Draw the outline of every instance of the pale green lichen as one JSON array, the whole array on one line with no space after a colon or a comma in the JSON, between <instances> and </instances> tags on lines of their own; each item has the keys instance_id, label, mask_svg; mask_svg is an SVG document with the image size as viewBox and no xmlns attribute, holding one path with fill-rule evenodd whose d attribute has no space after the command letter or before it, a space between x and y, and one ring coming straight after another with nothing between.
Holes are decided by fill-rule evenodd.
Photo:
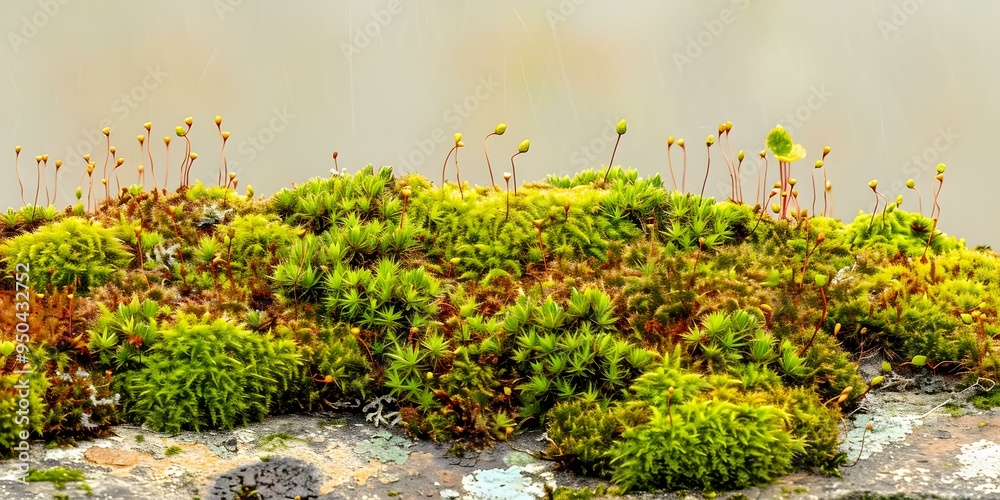
<instances>
[{"instance_id":1,"label":"pale green lichen","mask_svg":"<svg viewBox=\"0 0 1000 500\"><path fill-rule=\"evenodd\" d=\"M412 446L412 442L384 430L376 432L370 439L361 442L356 445L354 452L365 456L370 459L376 459L384 463L393 462L400 465L406 462L410 454L409 448Z\"/></svg>"},{"instance_id":2,"label":"pale green lichen","mask_svg":"<svg viewBox=\"0 0 1000 500\"><path fill-rule=\"evenodd\" d=\"M544 493L543 485L535 482L529 477L522 475L522 469L516 465L506 469L492 469L477 471L462 478L463 487L475 498L486 500L528 500L542 497Z\"/></svg>"}]
</instances>

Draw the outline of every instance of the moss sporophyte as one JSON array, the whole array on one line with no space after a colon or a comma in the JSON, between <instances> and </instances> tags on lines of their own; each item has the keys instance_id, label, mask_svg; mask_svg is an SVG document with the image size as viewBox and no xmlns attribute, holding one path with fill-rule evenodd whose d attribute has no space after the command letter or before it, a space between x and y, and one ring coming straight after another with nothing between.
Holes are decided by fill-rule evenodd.
<instances>
[{"instance_id":1,"label":"moss sporophyte","mask_svg":"<svg viewBox=\"0 0 1000 500\"><path fill-rule=\"evenodd\" d=\"M0 389L21 383L12 370L19 353L34 367L29 405L37 420L0 429L0 453L7 454L25 431L54 443L109 435L116 423L129 422L160 432L235 428L274 415L356 407L372 425L404 428L370 438L363 453L391 445L393 461L410 453L398 432L449 443L458 451L481 448L527 429L545 429L551 441L545 455L576 472L610 479L620 491L699 488L710 492L762 484L794 470L835 471L849 460L839 449L839 421L899 371L966 377L979 405L996 404L1000 321L1000 256L938 231L944 164L933 181L930 216L904 210L899 193L883 193L872 183L875 208L847 222L833 219L827 148L810 166L810 180L791 169L806 153L780 125L768 133L755 186L747 190L740 177L748 153L732 148L730 121L706 139L706 172L699 194L687 191L685 140L668 136L663 178L613 164L627 123L620 121L610 163L574 174L518 183L516 159L530 150L528 139L518 144L502 186L496 185L487 146L508 128L501 122L482 141L490 186L465 188L457 158L465 139L457 133L437 185L423 175L367 166L349 174L334 152L331 175L296 183L266 198L240 183L225 159L229 134L215 116L220 154L208 185L197 179L189 116L170 134L185 143L179 165L169 135L155 152L151 121L117 149L107 128L97 151L83 156L86 166L72 206L60 208L60 161L37 155L35 184L18 169L22 147L14 147L21 207L0 214L0 268L19 280L0 280L0 295L31 306L0 315ZM722 202L705 196L712 155L721 155L731 179ZM857 372L858 355L874 346L887 356L882 375L865 382ZM16 410L16 391L0 390L0 411ZM777 158L778 182L768 184L769 157ZM446 177L452 154L459 197ZM674 172L673 147L682 148L682 172ZM823 209L819 210L818 170L823 170ZM812 205L798 192L811 182ZM15 351L23 338L28 355Z\"/></svg>"}]
</instances>

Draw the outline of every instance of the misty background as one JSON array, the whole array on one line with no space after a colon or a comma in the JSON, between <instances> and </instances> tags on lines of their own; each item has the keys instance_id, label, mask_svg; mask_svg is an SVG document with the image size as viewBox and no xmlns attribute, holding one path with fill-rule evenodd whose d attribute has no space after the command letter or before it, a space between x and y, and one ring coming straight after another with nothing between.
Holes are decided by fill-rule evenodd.
<instances>
[{"instance_id":1,"label":"misty background","mask_svg":"<svg viewBox=\"0 0 1000 500\"><path fill-rule=\"evenodd\" d=\"M202 0L146 1L31 0L5 3L0 17L2 102L0 113L0 207L21 205L20 192L14 173L14 146L23 146L19 165L29 204L35 189L35 155L50 154L48 178L52 183L52 160L62 159L58 205L68 206L85 175L82 154L90 153L100 173L107 148L101 127L111 126L111 142L126 161L119 171L123 183L136 182L135 166L143 162L136 137L151 120L154 168L162 186L165 169L163 135L172 136L170 182L176 188L183 143L172 130L192 115L192 150L199 154L192 175L213 184L217 180L221 139L212 118L221 114L223 130L231 131L225 155L242 191L249 184L266 197L291 183L329 174L335 150L340 164L352 172L369 163L422 173L436 183L455 131L465 133L460 159L464 181L489 184L482 139L500 122L508 124L506 133L487 142L498 182L520 140L531 139L530 152L517 158L520 181L536 180L608 164L619 118L629 120L614 162L649 175L659 171L669 186L666 137L685 138L688 148L687 189L698 192L705 170L705 138L722 122L733 121L732 150L746 149L744 200L753 202L759 152L769 129L780 123L809 151L807 158L793 165L803 207L813 205L809 175L824 146L833 148L826 162L836 217L852 219L860 208L871 212L875 197L866 184L874 178L889 199L903 193L905 210L917 210L917 196L902 184L912 177L923 194L924 214L929 213L935 165L947 163L940 228L973 244L1000 246L994 215L1000 206L995 133L1000 104L997 25L1000 3L986 1L900 0L841 2L530 0L490 1L357 0L353 1ZM730 182L716 141L706 195L727 198ZM681 150L674 148L674 166L680 182ZM778 178L772 161L768 185Z\"/></svg>"}]
</instances>

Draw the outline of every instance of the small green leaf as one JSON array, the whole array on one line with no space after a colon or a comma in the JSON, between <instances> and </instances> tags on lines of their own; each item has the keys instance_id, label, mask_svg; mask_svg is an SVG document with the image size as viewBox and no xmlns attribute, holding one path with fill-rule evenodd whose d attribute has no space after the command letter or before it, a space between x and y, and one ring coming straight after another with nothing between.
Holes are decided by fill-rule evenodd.
<instances>
[{"instance_id":1,"label":"small green leaf","mask_svg":"<svg viewBox=\"0 0 1000 500\"><path fill-rule=\"evenodd\" d=\"M816 286L821 288L827 285L829 279L827 275L822 273L816 273L815 278L814 278Z\"/></svg>"},{"instance_id":2,"label":"small green leaf","mask_svg":"<svg viewBox=\"0 0 1000 500\"><path fill-rule=\"evenodd\" d=\"M775 154L779 161L790 163L800 160L806 156L806 151L804 147L799 144L794 144L791 148L791 150L786 154L783 155Z\"/></svg>"},{"instance_id":3,"label":"small green leaf","mask_svg":"<svg viewBox=\"0 0 1000 500\"><path fill-rule=\"evenodd\" d=\"M922 366L926 364L927 358L926 356L922 355L918 355L913 357L911 363L915 366Z\"/></svg>"},{"instance_id":4,"label":"small green leaf","mask_svg":"<svg viewBox=\"0 0 1000 500\"><path fill-rule=\"evenodd\" d=\"M792 150L793 144L791 136L784 128L778 125L773 129L771 130L767 137L766 142L767 147L777 156L783 156L789 154Z\"/></svg>"},{"instance_id":5,"label":"small green leaf","mask_svg":"<svg viewBox=\"0 0 1000 500\"><path fill-rule=\"evenodd\" d=\"M961 316L962 321L967 325L971 325L973 322L973 318L971 314L967 313L962 313Z\"/></svg>"}]
</instances>

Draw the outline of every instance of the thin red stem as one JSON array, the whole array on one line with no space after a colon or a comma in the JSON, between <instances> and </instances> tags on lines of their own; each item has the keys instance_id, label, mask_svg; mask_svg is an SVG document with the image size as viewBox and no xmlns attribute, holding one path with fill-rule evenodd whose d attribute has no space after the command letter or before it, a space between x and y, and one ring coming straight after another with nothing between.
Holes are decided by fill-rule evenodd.
<instances>
[{"instance_id":1,"label":"thin red stem","mask_svg":"<svg viewBox=\"0 0 1000 500\"><path fill-rule=\"evenodd\" d=\"M515 197L517 194L517 188L516 169L514 165L514 158L521 153L519 150L518 152L511 156L512 173L514 182L514 191Z\"/></svg>"},{"instance_id":2,"label":"thin red stem","mask_svg":"<svg viewBox=\"0 0 1000 500\"><path fill-rule=\"evenodd\" d=\"M165 162L166 164L165 168L166 174L165 172L165 177L164 190L168 189L169 177L169 142L165 142Z\"/></svg>"},{"instance_id":3,"label":"thin red stem","mask_svg":"<svg viewBox=\"0 0 1000 500\"><path fill-rule=\"evenodd\" d=\"M49 206L51 204L49 192L47 182L47 175L45 171L47 167L47 160L43 159L42 174L44 180L43 184L45 185L46 189L46 206Z\"/></svg>"},{"instance_id":4,"label":"thin red stem","mask_svg":"<svg viewBox=\"0 0 1000 500\"><path fill-rule=\"evenodd\" d=\"M108 179L107 173L107 169L108 161L110 158L110 136L108 133L106 136L107 140L106 151L106 156L104 164L102 170L102 179ZM106 198L109 199L110 197L108 190L110 189L107 183L105 183L106 191Z\"/></svg>"},{"instance_id":5,"label":"thin red stem","mask_svg":"<svg viewBox=\"0 0 1000 500\"><path fill-rule=\"evenodd\" d=\"M700 196L704 198L704 192L709 174L711 162L711 155L710 157L711 146L707 144L706 149L707 147L708 162L707 160L706 172L701 190Z\"/></svg>"},{"instance_id":6,"label":"thin red stem","mask_svg":"<svg viewBox=\"0 0 1000 500\"><path fill-rule=\"evenodd\" d=\"M735 186L734 191L735 201L738 203L742 203L742 189L741 180L739 177L739 167L737 164L734 168L734 180ZM725 135L727 146L729 150L729 156L731 162L734 157L729 137L730 135L730 130L726 130Z\"/></svg>"},{"instance_id":7,"label":"thin red stem","mask_svg":"<svg viewBox=\"0 0 1000 500\"><path fill-rule=\"evenodd\" d=\"M686 192L686 164L687 160L686 147L684 146L680 146L683 151L682 177L681 190Z\"/></svg>"},{"instance_id":8,"label":"thin red stem","mask_svg":"<svg viewBox=\"0 0 1000 500\"><path fill-rule=\"evenodd\" d=\"M811 173L812 187L813 195L812 214L815 215L816 211L817 193L816 189L815 172L815 167Z\"/></svg>"},{"instance_id":9,"label":"thin red stem","mask_svg":"<svg viewBox=\"0 0 1000 500\"><path fill-rule=\"evenodd\" d=\"M153 159L151 151L152 138L151 129L147 131L147 142L146 147L148 159L149 168L154 181L154 185L153 189L154 193L158 190L158 181L155 174L155 170L153 164ZM141 150L140 153L141 156Z\"/></svg>"},{"instance_id":10,"label":"thin red stem","mask_svg":"<svg viewBox=\"0 0 1000 500\"><path fill-rule=\"evenodd\" d=\"M16 151L15 156L15 168L16 174L20 188L20 194L22 201L22 206L26 206L26 201L24 197L24 187L19 174L18 162L19 156L19 151Z\"/></svg>"},{"instance_id":11,"label":"thin red stem","mask_svg":"<svg viewBox=\"0 0 1000 500\"><path fill-rule=\"evenodd\" d=\"M456 179L460 192L461 198L464 202L464 191L460 177L460 172L458 162L458 154L459 150L456 146L455 153L455 159Z\"/></svg>"},{"instance_id":12,"label":"thin red stem","mask_svg":"<svg viewBox=\"0 0 1000 500\"><path fill-rule=\"evenodd\" d=\"M668 166L670 173L674 192L678 188L672 167L671 150L672 144L668 144Z\"/></svg>"},{"instance_id":13,"label":"thin red stem","mask_svg":"<svg viewBox=\"0 0 1000 500\"><path fill-rule=\"evenodd\" d=\"M32 206L32 212L31 219L34 220L35 208L37 205L39 190L41 182L41 162L39 159L36 166L37 174L36 191L34 200Z\"/></svg>"},{"instance_id":14,"label":"thin red stem","mask_svg":"<svg viewBox=\"0 0 1000 500\"><path fill-rule=\"evenodd\" d=\"M496 189L496 186L487 149L486 144L488 138L494 135L498 135L494 132L488 134L484 139L484 145L483 147L488 167L489 174L491 179L491 189Z\"/></svg>"},{"instance_id":15,"label":"thin red stem","mask_svg":"<svg viewBox=\"0 0 1000 500\"><path fill-rule=\"evenodd\" d=\"M448 153L444 162L442 169L442 176L441 187L443 192L445 185L445 176L447 163L450 158L452 153L457 150L457 145L452 147Z\"/></svg>"},{"instance_id":16,"label":"thin red stem","mask_svg":"<svg viewBox=\"0 0 1000 500\"><path fill-rule=\"evenodd\" d=\"M815 328L811 338L800 350L797 354L799 356L803 356L808 349L812 344L827 315L827 300L825 294L825 287L820 287L820 291L823 307L820 319Z\"/></svg>"},{"instance_id":17,"label":"thin red stem","mask_svg":"<svg viewBox=\"0 0 1000 500\"><path fill-rule=\"evenodd\" d=\"M609 175L612 168L613 162L619 142L620 142L621 134L619 134L616 140L615 147L614 145L613 151L604 180L605 185L609 176ZM516 183L515 188L516 190Z\"/></svg>"}]
</instances>

